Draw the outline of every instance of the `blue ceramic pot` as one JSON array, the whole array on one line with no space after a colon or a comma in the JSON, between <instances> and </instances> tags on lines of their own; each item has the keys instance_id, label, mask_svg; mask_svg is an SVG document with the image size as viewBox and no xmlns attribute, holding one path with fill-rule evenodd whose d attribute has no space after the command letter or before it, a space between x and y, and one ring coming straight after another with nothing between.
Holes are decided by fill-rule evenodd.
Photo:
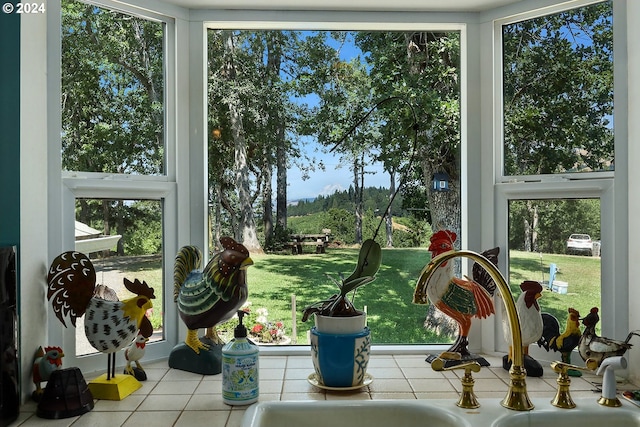
<instances>
[{"instance_id":1,"label":"blue ceramic pot","mask_svg":"<svg viewBox=\"0 0 640 427\"><path fill-rule=\"evenodd\" d=\"M366 327L357 333L341 334L331 334L319 332L315 326L311 330L311 349L313 365L319 381L326 386L333 387L352 387L362 384L368 364L370 352L370 329Z\"/></svg>"}]
</instances>

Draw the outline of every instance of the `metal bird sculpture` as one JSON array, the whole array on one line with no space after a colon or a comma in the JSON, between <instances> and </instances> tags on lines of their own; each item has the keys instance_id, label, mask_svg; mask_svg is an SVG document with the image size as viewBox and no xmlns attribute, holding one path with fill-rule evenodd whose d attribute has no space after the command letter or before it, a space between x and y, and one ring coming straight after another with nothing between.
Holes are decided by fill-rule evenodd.
<instances>
[{"instance_id":1,"label":"metal bird sculpture","mask_svg":"<svg viewBox=\"0 0 640 427\"><path fill-rule=\"evenodd\" d=\"M144 282L124 280L125 287L137 296L121 301L111 301L95 296L96 284L96 273L93 265L87 255L71 250L56 257L49 268L47 297L51 302L55 315L66 328L65 318L69 319L75 328L77 317L85 316L84 321L85 334L90 344L98 351L108 355L107 372L107 381L115 376L115 367L116 353L133 341L139 330L144 336L149 337L153 332L152 325L144 313L153 306L151 300L155 298L154 290Z\"/></svg>"},{"instance_id":2,"label":"metal bird sculpture","mask_svg":"<svg viewBox=\"0 0 640 427\"><path fill-rule=\"evenodd\" d=\"M185 344L197 354L202 350L208 351L209 346L201 341L198 336L198 328L209 328L212 341L216 344L222 344L222 340L216 335L215 326L232 318L239 308L247 301L248 291L246 279L246 269L253 264L248 251L244 246L230 237L224 237L219 240L223 247L222 251L214 255L203 270L199 270L202 258L200 250L194 246L186 246L181 248L176 256L174 274L174 299L177 304L179 314L188 329Z\"/></svg>"},{"instance_id":3,"label":"metal bird sculpture","mask_svg":"<svg viewBox=\"0 0 640 427\"><path fill-rule=\"evenodd\" d=\"M473 279L468 278L462 279L454 275L454 262L448 261L439 266L428 281L423 271L418 281L414 294L413 302L417 304L425 304L430 301L437 308L457 322L459 330L457 339L446 353L445 357L457 353L461 359L466 359L471 355L468 349L468 335L473 318L486 318L495 312L492 297L495 292L496 284L487 272L477 264L472 267ZM454 244L457 234L447 229L434 233L430 240L429 250L434 258L440 254L454 250ZM494 248L482 254L496 265L499 248Z\"/></svg>"},{"instance_id":4,"label":"metal bird sculpture","mask_svg":"<svg viewBox=\"0 0 640 427\"><path fill-rule=\"evenodd\" d=\"M596 362L599 367L605 358L615 356L621 356L633 346L629 342L633 335L640 336L640 331L631 331L625 340L621 341L598 336L595 330L596 325L599 322L598 307L593 307L588 315L583 318L582 322L585 328L578 344L578 350L581 357L585 362L590 359Z\"/></svg>"}]
</instances>

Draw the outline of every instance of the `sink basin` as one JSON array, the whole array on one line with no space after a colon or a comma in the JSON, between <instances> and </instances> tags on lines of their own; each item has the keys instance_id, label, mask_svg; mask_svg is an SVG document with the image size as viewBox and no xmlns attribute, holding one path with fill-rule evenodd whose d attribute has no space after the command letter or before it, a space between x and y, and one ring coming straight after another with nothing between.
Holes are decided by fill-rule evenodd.
<instances>
[{"instance_id":1,"label":"sink basin","mask_svg":"<svg viewBox=\"0 0 640 427\"><path fill-rule=\"evenodd\" d=\"M429 405L425 405L424 401L394 400L367 401L277 401L260 403L249 408L243 418L242 427L298 426L313 427L351 427L358 426L377 427L421 425L428 425L432 427L472 427L463 418L444 408Z\"/></svg>"},{"instance_id":2,"label":"sink basin","mask_svg":"<svg viewBox=\"0 0 640 427\"><path fill-rule=\"evenodd\" d=\"M549 404L537 406L533 411L525 413L511 413L496 420L491 427L550 427L554 426L569 427L600 426L611 426L640 427L640 409L630 404L623 402L624 407L610 408L602 406L596 403L596 399L584 399L575 399L577 407L573 409L560 409L554 408Z\"/></svg>"},{"instance_id":3,"label":"sink basin","mask_svg":"<svg viewBox=\"0 0 640 427\"><path fill-rule=\"evenodd\" d=\"M302 426L309 427L352 427L360 425L369 427L423 425L434 427L556 427L612 426L640 427L640 408L624 401L621 408L609 408L597 404L597 395L591 398L578 398L574 400L577 405L576 409L559 409L552 406L549 399L532 399L535 407L532 411L524 412L513 411L502 407L498 399L479 399L481 408L470 410L458 408L453 400L367 400L363 401L341 400L319 401L272 401L255 404L248 408L242 420L242 427Z\"/></svg>"}]
</instances>

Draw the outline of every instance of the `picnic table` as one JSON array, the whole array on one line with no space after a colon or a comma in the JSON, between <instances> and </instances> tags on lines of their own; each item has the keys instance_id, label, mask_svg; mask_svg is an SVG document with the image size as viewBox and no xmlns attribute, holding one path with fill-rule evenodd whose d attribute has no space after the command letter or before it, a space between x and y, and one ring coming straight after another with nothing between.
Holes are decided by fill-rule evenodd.
<instances>
[{"instance_id":1,"label":"picnic table","mask_svg":"<svg viewBox=\"0 0 640 427\"><path fill-rule=\"evenodd\" d=\"M286 244L292 249L292 254L303 254L303 246L316 246L316 253L319 254L325 253L325 250L329 243L330 230L323 230L323 232L318 234L294 234L290 236L292 240Z\"/></svg>"}]
</instances>

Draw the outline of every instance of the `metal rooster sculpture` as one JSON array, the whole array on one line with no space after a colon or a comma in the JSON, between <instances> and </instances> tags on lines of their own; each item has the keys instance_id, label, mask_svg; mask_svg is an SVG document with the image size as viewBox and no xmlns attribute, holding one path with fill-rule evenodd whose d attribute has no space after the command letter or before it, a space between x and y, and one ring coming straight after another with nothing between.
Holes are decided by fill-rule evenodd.
<instances>
[{"instance_id":1,"label":"metal rooster sculpture","mask_svg":"<svg viewBox=\"0 0 640 427\"><path fill-rule=\"evenodd\" d=\"M417 304L426 304L430 301L439 310L456 321L459 329L458 337L449 350L438 357L445 359L470 360L477 360L486 367L489 363L477 356L470 353L468 349L468 335L473 318L485 318L495 313L492 297L495 292L496 284L486 271L480 266L474 263L472 269L473 279L468 278L462 279L454 275L454 263L447 261L436 270L428 281L423 273L416 286L413 302ZM434 233L430 240L429 250L434 258L440 254L454 250L454 243L457 237L455 233L447 229ZM494 248L481 254L497 265L498 248Z\"/></svg>"},{"instance_id":2,"label":"metal rooster sculpture","mask_svg":"<svg viewBox=\"0 0 640 427\"><path fill-rule=\"evenodd\" d=\"M564 332L560 333L560 324L557 318L548 313L542 313L543 327L542 337L536 343L547 351L551 350L556 351L561 353L561 359L563 363L571 364L571 355L574 349L577 347L582 334L580 327L580 313L575 308L568 308L568 316ZM567 372L569 376L579 377L583 374L575 369L569 369Z\"/></svg>"},{"instance_id":3,"label":"metal rooster sculpture","mask_svg":"<svg viewBox=\"0 0 640 427\"><path fill-rule=\"evenodd\" d=\"M621 356L633 346L629 342L633 335L640 336L640 331L631 331L628 335L625 341L620 341L598 336L595 330L596 325L599 322L598 307L593 307L588 315L583 318L582 322L585 328L578 344L578 350L581 357L585 362L590 359L596 362L599 367L605 358L616 356Z\"/></svg>"},{"instance_id":4,"label":"metal rooster sculpture","mask_svg":"<svg viewBox=\"0 0 640 427\"><path fill-rule=\"evenodd\" d=\"M61 368L62 364L62 358L64 354L61 348L56 346L48 346L44 348L40 346L37 352L36 352L32 375L34 384L37 386L32 396L38 402L44 391L41 386L41 383L48 381L53 372Z\"/></svg>"},{"instance_id":5,"label":"metal rooster sculpture","mask_svg":"<svg viewBox=\"0 0 640 427\"><path fill-rule=\"evenodd\" d=\"M153 332L152 325L144 313L153 306L151 300L155 298L154 291L145 282L124 280L125 287L137 296L123 301L111 301L95 296L96 284L96 273L93 265L87 256L79 252L69 251L58 256L51 264L48 275L48 297L59 320L66 327L65 317L69 318L75 328L77 318L85 315L84 322L85 334L90 344L98 351L108 355L107 372L107 381L115 376L116 352L129 345L139 332L148 338Z\"/></svg>"},{"instance_id":6,"label":"metal rooster sculpture","mask_svg":"<svg viewBox=\"0 0 640 427\"><path fill-rule=\"evenodd\" d=\"M206 354L211 350L219 351L224 343L218 336L215 327L219 324L231 319L240 307L246 302L248 295L246 271L253 263L246 248L230 237L220 238L223 250L214 256L201 271L202 254L196 246L185 246L180 249L175 259L174 280L174 297L180 317L188 328L187 336L184 343L188 348L186 353L178 346L173 350L169 361L171 367L198 373L209 374L220 373L221 366L199 368L197 359L192 359L194 355ZM204 342L197 336L200 328L208 328L207 336L213 345ZM212 363L219 364L216 357Z\"/></svg>"},{"instance_id":7,"label":"metal rooster sculpture","mask_svg":"<svg viewBox=\"0 0 640 427\"><path fill-rule=\"evenodd\" d=\"M537 301L542 295L543 288L539 282L535 281L523 281L520 286L522 292L515 303L521 329L521 333L525 368L528 376L537 377L542 376L543 372L542 365L529 355L529 345L538 341L542 335L543 331L543 322L539 305ZM506 312L503 304L503 331L505 340L509 345L509 353L503 357L503 368L509 370L512 363L511 359L513 352L511 340L511 331Z\"/></svg>"}]
</instances>

